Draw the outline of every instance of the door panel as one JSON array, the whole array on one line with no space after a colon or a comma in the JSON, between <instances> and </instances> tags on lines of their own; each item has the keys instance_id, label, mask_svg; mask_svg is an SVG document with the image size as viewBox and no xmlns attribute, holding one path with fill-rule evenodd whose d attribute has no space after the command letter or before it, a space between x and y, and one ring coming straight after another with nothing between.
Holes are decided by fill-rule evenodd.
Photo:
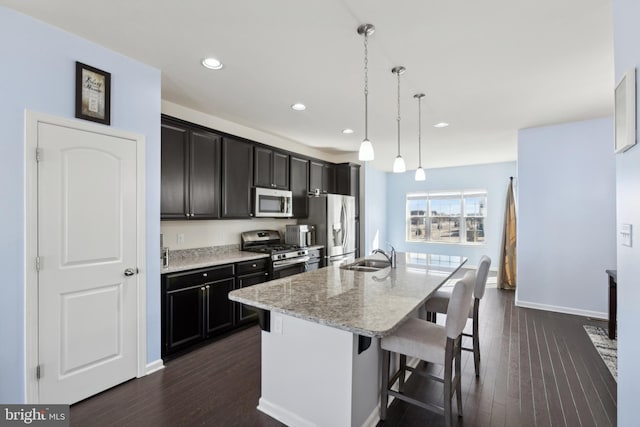
<instances>
[{"instance_id":1,"label":"door panel","mask_svg":"<svg viewBox=\"0 0 640 427\"><path fill-rule=\"evenodd\" d=\"M38 168L38 255L42 261L38 277L38 357L42 374L39 384L39 401L49 403L73 403L134 377L137 372L137 276L124 276L124 269L136 269L137 250L136 203L136 144L134 140L45 123L38 123L38 145L42 153Z\"/></svg>"},{"instance_id":2,"label":"door panel","mask_svg":"<svg viewBox=\"0 0 640 427\"><path fill-rule=\"evenodd\" d=\"M61 151L62 173L61 191L62 247L62 266L83 265L122 261L121 222L122 201L120 195L122 186L120 172L120 162L118 158L109 153L98 150L79 148L69 148ZM85 196L88 192L98 195L88 204ZM90 188L87 188L87 177L100 176L99 180L91 180ZM101 224L100 228L94 225Z\"/></svg>"},{"instance_id":3,"label":"door panel","mask_svg":"<svg viewBox=\"0 0 640 427\"><path fill-rule=\"evenodd\" d=\"M61 327L61 376L73 374L82 369L86 369L110 360L119 355L122 342L123 318L120 309L123 290L121 283L91 290L62 294L60 299ZM102 325L101 333L87 333L86 324ZM83 351L77 351L86 347Z\"/></svg>"}]
</instances>

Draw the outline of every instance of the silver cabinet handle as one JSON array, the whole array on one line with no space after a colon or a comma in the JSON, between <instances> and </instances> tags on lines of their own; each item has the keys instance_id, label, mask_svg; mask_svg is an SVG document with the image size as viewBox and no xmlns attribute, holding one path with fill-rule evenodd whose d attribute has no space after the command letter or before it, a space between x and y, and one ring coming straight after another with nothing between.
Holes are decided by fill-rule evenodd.
<instances>
[{"instance_id":1,"label":"silver cabinet handle","mask_svg":"<svg viewBox=\"0 0 640 427\"><path fill-rule=\"evenodd\" d=\"M124 271L124 275L128 277L135 275L137 271L136 271L137 269L134 270L133 268L126 268Z\"/></svg>"}]
</instances>

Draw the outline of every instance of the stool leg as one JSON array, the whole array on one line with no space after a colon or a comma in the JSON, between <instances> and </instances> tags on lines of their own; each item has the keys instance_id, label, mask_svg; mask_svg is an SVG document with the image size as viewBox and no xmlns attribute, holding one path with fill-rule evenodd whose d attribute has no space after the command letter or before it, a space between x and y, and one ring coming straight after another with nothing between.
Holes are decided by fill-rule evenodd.
<instances>
[{"instance_id":1,"label":"stool leg","mask_svg":"<svg viewBox=\"0 0 640 427\"><path fill-rule=\"evenodd\" d=\"M385 421L387 412L388 398L389 377L390 359L389 361L390 356L389 351L383 350L382 369L382 378L380 404L380 419Z\"/></svg>"},{"instance_id":2,"label":"stool leg","mask_svg":"<svg viewBox=\"0 0 640 427\"><path fill-rule=\"evenodd\" d=\"M459 346L456 351L455 364L455 379L457 379L456 390L457 401L458 413L458 418L463 416L462 404L461 389L462 391L461 384L461 342Z\"/></svg>"},{"instance_id":3,"label":"stool leg","mask_svg":"<svg viewBox=\"0 0 640 427\"><path fill-rule=\"evenodd\" d=\"M473 323L473 349L474 359L475 373L477 379L479 376L480 351L479 338L479 322L478 320L479 300L476 299L474 304Z\"/></svg>"},{"instance_id":4,"label":"stool leg","mask_svg":"<svg viewBox=\"0 0 640 427\"><path fill-rule=\"evenodd\" d=\"M399 383L399 387L398 389L401 394L404 390L404 386L406 377L406 359L407 359L406 355L402 354L401 354L399 358L400 372Z\"/></svg>"},{"instance_id":5,"label":"stool leg","mask_svg":"<svg viewBox=\"0 0 640 427\"><path fill-rule=\"evenodd\" d=\"M444 405L445 427L451 427L452 410L451 406L452 394L451 385L452 387L452 368L454 353L454 340L447 338L445 357L444 391Z\"/></svg>"}]
</instances>

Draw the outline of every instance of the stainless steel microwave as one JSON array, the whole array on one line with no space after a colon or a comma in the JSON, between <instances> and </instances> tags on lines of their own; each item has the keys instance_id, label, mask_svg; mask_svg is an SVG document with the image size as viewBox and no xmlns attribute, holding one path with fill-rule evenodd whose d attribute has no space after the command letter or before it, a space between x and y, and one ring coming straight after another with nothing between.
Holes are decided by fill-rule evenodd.
<instances>
[{"instance_id":1,"label":"stainless steel microwave","mask_svg":"<svg viewBox=\"0 0 640 427\"><path fill-rule=\"evenodd\" d=\"M287 190L281 190L256 187L254 190L254 217L292 217L292 192Z\"/></svg>"}]
</instances>

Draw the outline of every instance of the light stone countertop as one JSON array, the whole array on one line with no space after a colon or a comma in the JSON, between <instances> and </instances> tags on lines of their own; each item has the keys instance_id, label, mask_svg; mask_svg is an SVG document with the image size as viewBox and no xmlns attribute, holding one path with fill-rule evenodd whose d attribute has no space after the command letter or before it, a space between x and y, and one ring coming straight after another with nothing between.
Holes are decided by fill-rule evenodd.
<instances>
[{"instance_id":1,"label":"light stone countertop","mask_svg":"<svg viewBox=\"0 0 640 427\"><path fill-rule=\"evenodd\" d=\"M221 252L216 252L216 248L199 248L176 251L170 253L170 258L169 267L165 268L161 267L161 274L180 272L194 269L210 267L232 263L247 261L263 258L268 258L269 254L238 250L236 245L236 250L223 247ZM309 250L325 248L321 245L315 245L304 248ZM177 257L175 253L181 253Z\"/></svg>"},{"instance_id":2,"label":"light stone countertop","mask_svg":"<svg viewBox=\"0 0 640 427\"><path fill-rule=\"evenodd\" d=\"M268 254L243 251L233 251L228 253L218 254L201 254L183 258L174 259L170 259L169 266L168 268L161 268L161 274L179 272L193 269L217 266L221 265L270 257Z\"/></svg>"},{"instance_id":3,"label":"light stone countertop","mask_svg":"<svg viewBox=\"0 0 640 427\"><path fill-rule=\"evenodd\" d=\"M422 304L468 260L464 257L419 253L397 253L397 269L390 267L373 272L366 272L347 270L332 266L236 290L229 293L229 299L251 306L303 319L365 336L382 337L391 333ZM385 259L378 255L366 258Z\"/></svg>"}]
</instances>

